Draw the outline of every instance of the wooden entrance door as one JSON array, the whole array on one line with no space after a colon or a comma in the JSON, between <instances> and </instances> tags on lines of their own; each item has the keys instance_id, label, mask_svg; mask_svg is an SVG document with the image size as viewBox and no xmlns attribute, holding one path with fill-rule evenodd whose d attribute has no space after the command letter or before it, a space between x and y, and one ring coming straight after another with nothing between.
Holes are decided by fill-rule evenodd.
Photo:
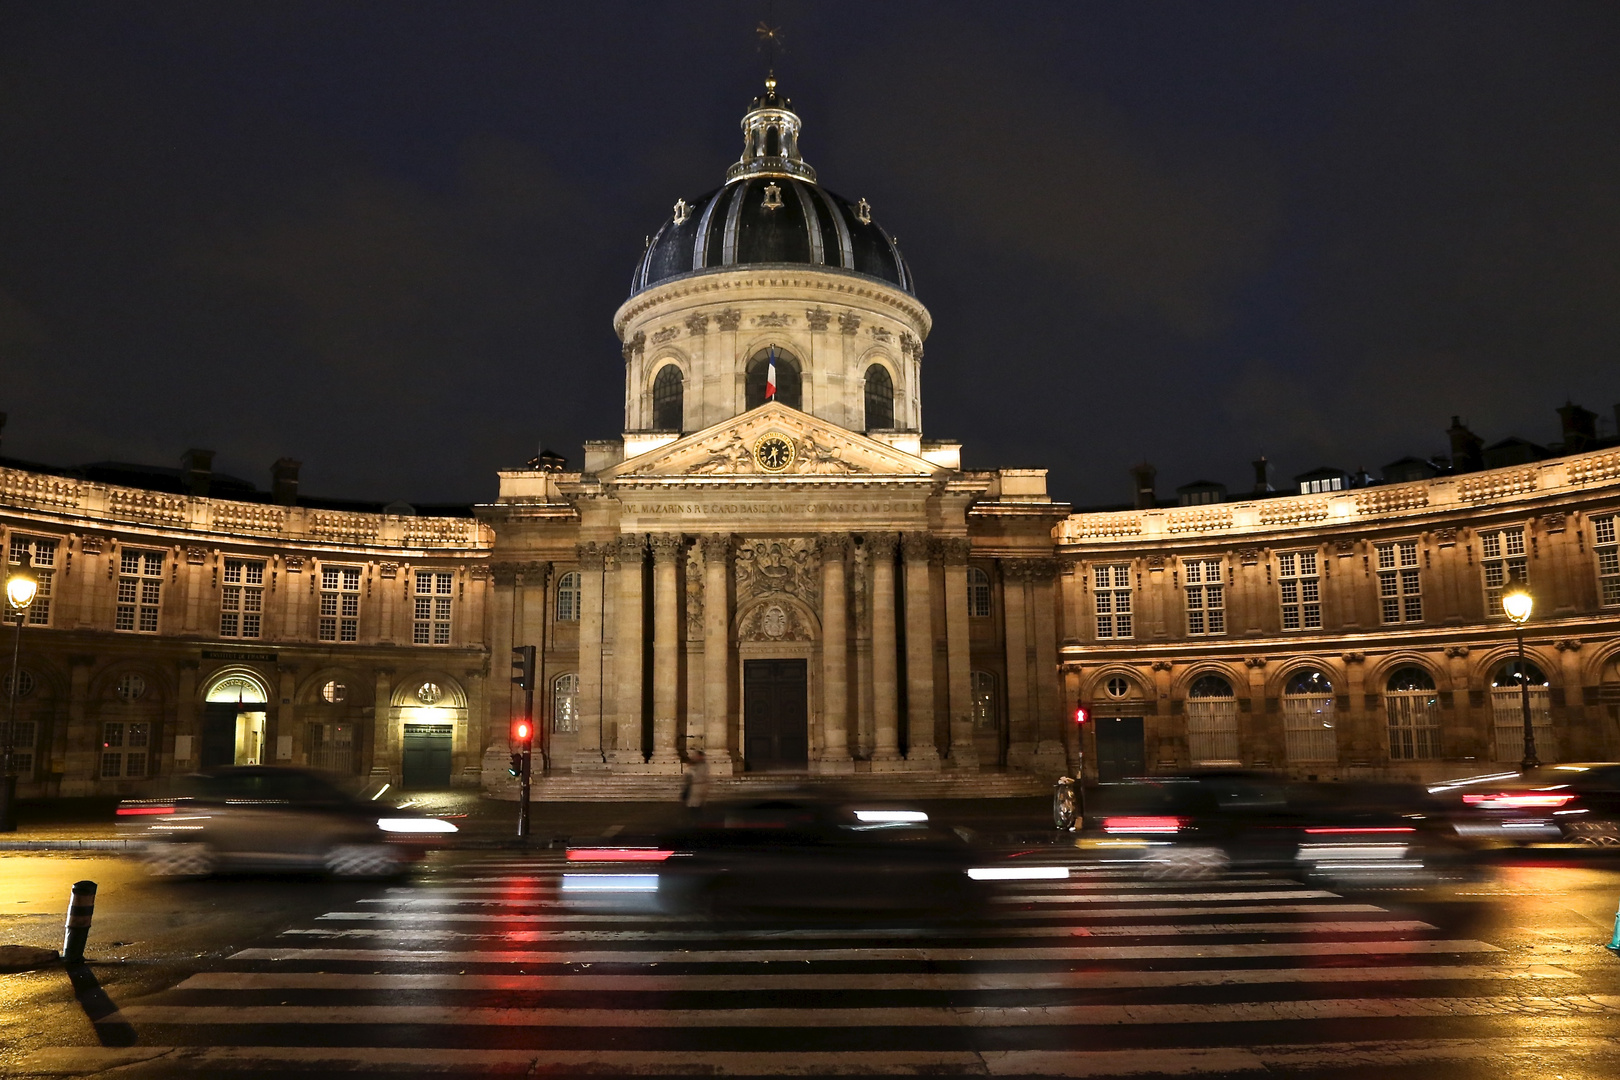
<instances>
[{"instance_id":1,"label":"wooden entrance door","mask_svg":"<svg viewBox=\"0 0 1620 1080\"><path fill-rule=\"evenodd\" d=\"M1097 764L1099 783L1117 782L1127 778L1141 776L1145 771L1144 727L1142 717L1107 717L1096 720Z\"/></svg>"},{"instance_id":2,"label":"wooden entrance door","mask_svg":"<svg viewBox=\"0 0 1620 1080\"><path fill-rule=\"evenodd\" d=\"M750 771L805 771L808 767L808 747L807 662L802 659L786 660L745 660L743 673L744 737L745 767Z\"/></svg>"}]
</instances>

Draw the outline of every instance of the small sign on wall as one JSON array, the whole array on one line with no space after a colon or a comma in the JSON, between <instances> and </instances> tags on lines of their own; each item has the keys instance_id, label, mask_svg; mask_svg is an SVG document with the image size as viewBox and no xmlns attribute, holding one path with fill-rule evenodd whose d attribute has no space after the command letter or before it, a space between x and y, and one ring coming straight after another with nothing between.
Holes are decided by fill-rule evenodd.
<instances>
[{"instance_id":1,"label":"small sign on wall","mask_svg":"<svg viewBox=\"0 0 1620 1080\"><path fill-rule=\"evenodd\" d=\"M192 758L192 747L193 737L189 735L176 735L173 758L176 762L189 762Z\"/></svg>"},{"instance_id":2,"label":"small sign on wall","mask_svg":"<svg viewBox=\"0 0 1620 1080\"><path fill-rule=\"evenodd\" d=\"M276 759L286 761L293 758L293 737L289 735L279 735L276 741Z\"/></svg>"}]
</instances>

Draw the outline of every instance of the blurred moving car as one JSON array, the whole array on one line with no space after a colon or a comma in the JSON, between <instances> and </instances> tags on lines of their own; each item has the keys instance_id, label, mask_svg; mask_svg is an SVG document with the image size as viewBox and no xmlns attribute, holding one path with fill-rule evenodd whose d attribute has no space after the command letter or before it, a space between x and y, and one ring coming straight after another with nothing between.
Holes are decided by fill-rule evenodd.
<instances>
[{"instance_id":1,"label":"blurred moving car","mask_svg":"<svg viewBox=\"0 0 1620 1080\"><path fill-rule=\"evenodd\" d=\"M1532 844L1572 845L1620 851L1620 762L1579 762L1544 766L1522 773L1513 772L1459 779L1429 788L1431 793L1448 801L1455 831L1464 839L1490 846L1512 846Z\"/></svg>"},{"instance_id":2,"label":"blurred moving car","mask_svg":"<svg viewBox=\"0 0 1620 1080\"><path fill-rule=\"evenodd\" d=\"M1425 879L1461 861L1464 851L1422 787L1394 784L1303 783L1261 771L1232 769L1142 778L1097 789L1094 810L1085 817L1076 845L1098 857L1137 864L1148 878L1206 878L1233 868L1281 869L1344 884L1405 882Z\"/></svg>"},{"instance_id":3,"label":"blurred moving car","mask_svg":"<svg viewBox=\"0 0 1620 1080\"><path fill-rule=\"evenodd\" d=\"M659 836L636 841L618 837L607 843L583 843L569 847L563 894L582 903L639 895L645 903L666 911L774 910L778 911L861 912L892 910L971 913L981 898L978 882L988 875L1007 876L1004 869L986 866L987 858L964 834L934 825L923 811L884 806L829 805L815 801L778 799L744 804L712 804ZM1068 876L1065 868L1047 867L1030 870L1034 876Z\"/></svg>"},{"instance_id":4,"label":"blurred moving car","mask_svg":"<svg viewBox=\"0 0 1620 1080\"><path fill-rule=\"evenodd\" d=\"M139 829L147 841L143 856L149 872L161 876L201 876L224 870L276 870L321 871L344 877L381 877L401 873L457 827L449 822L353 796L319 773L293 768L266 766L225 766L175 778L171 797L122 801L116 812L121 826Z\"/></svg>"}]
</instances>

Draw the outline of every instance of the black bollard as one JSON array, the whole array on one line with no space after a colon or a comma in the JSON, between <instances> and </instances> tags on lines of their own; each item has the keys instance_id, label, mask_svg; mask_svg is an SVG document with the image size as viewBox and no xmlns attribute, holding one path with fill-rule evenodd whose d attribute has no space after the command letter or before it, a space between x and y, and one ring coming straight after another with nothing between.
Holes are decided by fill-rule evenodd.
<instances>
[{"instance_id":1,"label":"black bollard","mask_svg":"<svg viewBox=\"0 0 1620 1080\"><path fill-rule=\"evenodd\" d=\"M80 881L73 884L66 919L62 959L67 964L79 964L84 962L84 951L93 918L97 885L94 881Z\"/></svg>"}]
</instances>

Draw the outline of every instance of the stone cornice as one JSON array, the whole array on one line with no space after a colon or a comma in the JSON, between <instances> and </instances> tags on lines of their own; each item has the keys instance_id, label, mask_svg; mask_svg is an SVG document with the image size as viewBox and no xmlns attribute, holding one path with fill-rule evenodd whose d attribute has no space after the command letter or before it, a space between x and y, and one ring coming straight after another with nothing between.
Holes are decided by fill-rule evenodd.
<instances>
[{"instance_id":1,"label":"stone cornice","mask_svg":"<svg viewBox=\"0 0 1620 1080\"><path fill-rule=\"evenodd\" d=\"M828 300L841 296L888 308L919 329L924 340L931 330L932 318L925 306L901 289L871 277L847 271L796 264L757 264L744 267L719 268L695 272L665 281L630 298L615 313L612 325L622 341L627 326L672 301L687 300L718 303L746 300L749 293L759 291L761 299L779 299L782 289L804 289L827 294Z\"/></svg>"}]
</instances>

